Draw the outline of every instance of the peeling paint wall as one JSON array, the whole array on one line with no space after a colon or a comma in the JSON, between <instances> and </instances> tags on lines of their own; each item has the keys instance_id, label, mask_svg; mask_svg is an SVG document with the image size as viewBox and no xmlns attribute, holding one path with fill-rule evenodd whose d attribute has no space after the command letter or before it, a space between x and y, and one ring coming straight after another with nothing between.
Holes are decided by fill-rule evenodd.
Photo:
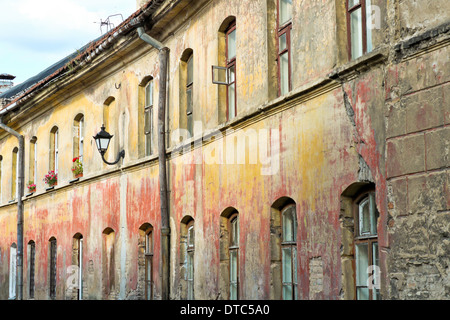
<instances>
[{"instance_id":1,"label":"peeling paint wall","mask_svg":"<svg viewBox=\"0 0 450 320\"><path fill-rule=\"evenodd\" d=\"M299 299L342 299L352 295L352 235L348 234L344 197L351 198L354 185L370 183L376 187L376 205L380 215L377 226L380 252L381 290L383 299L442 298L449 295L448 255L449 181L449 93L448 28L407 47L398 45L449 20L448 12L426 4L431 1L374 2L382 14L380 30L374 33L374 51L355 61L347 60L345 13L337 1L293 1L292 55L293 79L291 93L282 97L276 96L273 54L275 1L207 1L186 7L179 13L170 17L170 25L154 36L170 48L168 95L168 180L170 212L170 298L185 298L185 256L181 228L182 219L189 215L195 220L194 293L196 299L224 299L220 250L222 213L232 207L239 213L239 299L278 299L279 286L273 279L274 262L279 249L271 245L273 211L286 199L295 204L297 223L297 274ZM24 297L28 298L27 242L36 242L35 299L49 299L49 238L57 238L57 299L71 299L68 289L69 267L72 262L73 235L83 234L83 270L84 299L101 299L105 297L106 271L103 230L114 230L113 261L114 287L110 299L142 299L144 294L139 268L139 229L145 222L153 226L153 298L161 299L160 215L157 147L155 143L152 156L143 156L142 108L139 104L139 84L149 75L154 81L154 133L156 138L159 71L157 51L130 34L127 43L119 42L109 60L99 65L68 89L62 89L39 103L25 116L19 114L11 123L25 138L25 182L28 178L30 138L37 136L37 192L24 198ZM220 121L220 89L211 80L211 65L219 65L219 31L224 19L236 16L237 40L237 117L229 121ZM9 248L16 240L16 203L12 202L10 174L12 150L17 144L14 138L0 133L1 172L0 239L0 298L8 299L9 267ZM194 138L180 143L176 133L180 126L181 55L188 47L194 51ZM92 138L102 126L105 102L114 97L110 108L107 131L115 135L105 158L112 160L120 150L125 149L125 159L113 167L101 161ZM78 181L72 181L73 120L81 112L85 118L84 173ZM58 186L48 191L42 179L48 170L50 130L55 125L60 128Z\"/></svg>"}]
</instances>

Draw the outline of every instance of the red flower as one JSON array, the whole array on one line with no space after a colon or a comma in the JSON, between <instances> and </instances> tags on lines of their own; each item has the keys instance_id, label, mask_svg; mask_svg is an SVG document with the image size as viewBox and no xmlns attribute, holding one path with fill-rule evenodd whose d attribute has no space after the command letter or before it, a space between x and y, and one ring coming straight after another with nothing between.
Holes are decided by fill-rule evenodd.
<instances>
[{"instance_id":1,"label":"red flower","mask_svg":"<svg viewBox=\"0 0 450 320\"><path fill-rule=\"evenodd\" d=\"M75 162L78 158L79 157L75 157L74 159L73 157L73 162Z\"/></svg>"}]
</instances>

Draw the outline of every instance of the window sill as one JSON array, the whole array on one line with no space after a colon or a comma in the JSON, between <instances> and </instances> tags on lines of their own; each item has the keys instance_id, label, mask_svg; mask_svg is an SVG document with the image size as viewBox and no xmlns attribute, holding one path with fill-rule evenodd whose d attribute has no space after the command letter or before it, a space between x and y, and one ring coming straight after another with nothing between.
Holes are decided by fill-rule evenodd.
<instances>
[{"instance_id":1,"label":"window sill","mask_svg":"<svg viewBox=\"0 0 450 320\"><path fill-rule=\"evenodd\" d=\"M366 54L354 60L349 61L341 66L334 69L327 75L331 79L336 80L340 78L352 78L356 76L361 72L365 71L374 65L381 63L387 59L389 54L387 46L382 46L377 48L371 52Z\"/></svg>"},{"instance_id":2,"label":"window sill","mask_svg":"<svg viewBox=\"0 0 450 320\"><path fill-rule=\"evenodd\" d=\"M70 185L71 184L76 182L79 181L79 178L76 178L69 181Z\"/></svg>"},{"instance_id":3,"label":"window sill","mask_svg":"<svg viewBox=\"0 0 450 320\"><path fill-rule=\"evenodd\" d=\"M49 191L54 189L55 187L56 186L53 186L45 188L46 191Z\"/></svg>"},{"instance_id":4,"label":"window sill","mask_svg":"<svg viewBox=\"0 0 450 320\"><path fill-rule=\"evenodd\" d=\"M29 193L25 196L28 197L29 197L33 195L35 193L33 192Z\"/></svg>"}]
</instances>

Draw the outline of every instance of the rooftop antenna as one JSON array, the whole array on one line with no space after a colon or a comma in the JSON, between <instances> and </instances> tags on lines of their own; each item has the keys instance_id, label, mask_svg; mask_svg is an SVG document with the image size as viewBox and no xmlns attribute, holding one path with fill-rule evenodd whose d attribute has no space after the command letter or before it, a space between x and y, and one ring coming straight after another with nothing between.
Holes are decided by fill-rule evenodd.
<instances>
[{"instance_id":1,"label":"rooftop antenna","mask_svg":"<svg viewBox=\"0 0 450 320\"><path fill-rule=\"evenodd\" d=\"M120 16L123 23L123 18L122 14L115 14L107 17L107 18L104 22L101 18L99 23L100 25L100 32L102 35L104 34L103 29L106 25L106 33L110 32L115 26L111 21L110 19L111 17ZM93 23L97 23L99 22L95 22Z\"/></svg>"}]
</instances>

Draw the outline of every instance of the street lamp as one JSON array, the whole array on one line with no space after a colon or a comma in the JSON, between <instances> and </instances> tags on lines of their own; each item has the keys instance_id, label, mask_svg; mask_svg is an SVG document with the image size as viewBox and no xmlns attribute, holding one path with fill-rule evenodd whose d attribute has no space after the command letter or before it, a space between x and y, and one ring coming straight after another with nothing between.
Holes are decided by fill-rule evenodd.
<instances>
[{"instance_id":1,"label":"street lamp","mask_svg":"<svg viewBox=\"0 0 450 320\"><path fill-rule=\"evenodd\" d=\"M101 131L96 134L96 136L92 137L95 139L98 151L100 152L102 159L105 163L109 165L113 165L118 163L120 159L125 157L125 152L124 150L120 151L117 158L115 162L109 162L105 160L104 155L106 152L108 148L110 141L113 136L107 132L106 133L105 128L102 124Z\"/></svg>"}]
</instances>

